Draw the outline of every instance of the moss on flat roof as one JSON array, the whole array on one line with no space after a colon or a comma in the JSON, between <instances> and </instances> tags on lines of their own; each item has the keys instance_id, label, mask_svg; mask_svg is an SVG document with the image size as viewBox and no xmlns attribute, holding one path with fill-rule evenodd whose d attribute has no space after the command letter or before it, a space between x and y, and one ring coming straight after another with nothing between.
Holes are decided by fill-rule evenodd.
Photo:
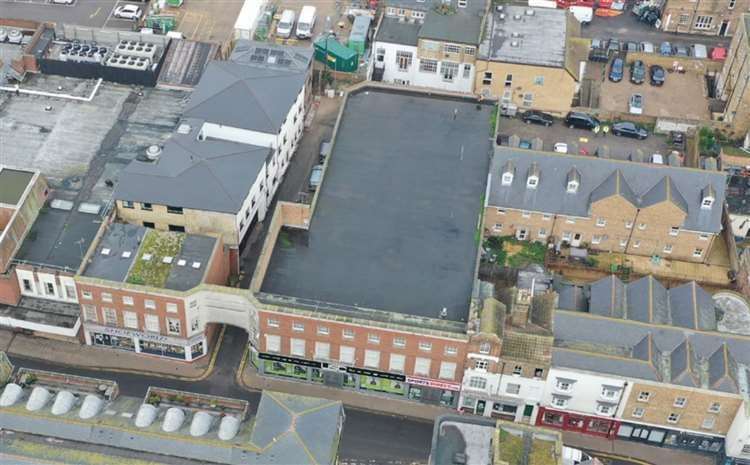
<instances>
[{"instance_id":1,"label":"moss on flat roof","mask_svg":"<svg viewBox=\"0 0 750 465\"><path fill-rule=\"evenodd\" d=\"M138 284L153 287L164 287L169 276L175 256L180 252L184 238L184 234L153 230L149 230L144 238L137 257L126 278L126 282L133 284ZM163 262L165 257L172 257L173 262L167 263ZM146 254L151 255L148 260L143 259Z\"/></svg>"},{"instance_id":2,"label":"moss on flat roof","mask_svg":"<svg viewBox=\"0 0 750 465\"><path fill-rule=\"evenodd\" d=\"M32 172L9 169L2 169L0 172L0 203L13 205L17 204L26 189L34 174Z\"/></svg>"}]
</instances>

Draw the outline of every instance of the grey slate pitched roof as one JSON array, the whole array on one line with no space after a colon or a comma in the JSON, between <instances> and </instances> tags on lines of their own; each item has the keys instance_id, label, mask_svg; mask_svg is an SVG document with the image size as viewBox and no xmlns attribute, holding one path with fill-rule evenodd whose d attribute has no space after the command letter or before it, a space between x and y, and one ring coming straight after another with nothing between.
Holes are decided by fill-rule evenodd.
<instances>
[{"instance_id":1,"label":"grey slate pitched roof","mask_svg":"<svg viewBox=\"0 0 750 465\"><path fill-rule=\"evenodd\" d=\"M619 192L636 207L641 208L659 201L671 201L688 212L681 228L686 230L711 233L721 232L721 214L725 191L725 174L720 172L631 162L590 157L541 152L500 146L495 149L490 171L491 181L488 200L490 206L582 217L589 217L591 201ZM566 193L567 174L573 166L581 173L581 183L576 193ZM526 176L530 165L535 163L540 169L540 180L536 189L526 188ZM716 196L713 208L701 209L702 190L709 185L713 186ZM503 186L501 182L502 168L510 160L515 166L515 174L511 186ZM615 174L619 170L622 176Z\"/></svg>"},{"instance_id":2,"label":"grey slate pitched roof","mask_svg":"<svg viewBox=\"0 0 750 465\"><path fill-rule=\"evenodd\" d=\"M389 17L383 17L377 32L376 41L397 44L417 46L418 42L418 35L421 25L416 23L400 22L397 18Z\"/></svg>"},{"instance_id":3,"label":"grey slate pitched roof","mask_svg":"<svg viewBox=\"0 0 750 465\"><path fill-rule=\"evenodd\" d=\"M203 120L187 119L182 122L190 128L187 134L174 133L165 143L158 161L153 162L134 160L121 172L114 195L116 199L176 206L192 209L237 214L271 152L269 148L214 139L197 140Z\"/></svg>"},{"instance_id":4,"label":"grey slate pitched roof","mask_svg":"<svg viewBox=\"0 0 750 465\"><path fill-rule=\"evenodd\" d=\"M439 13L434 7L440 3L420 0L392 0L387 3L388 7L402 8L425 12L425 17L421 24L398 23L398 19L384 17L380 27L382 29L385 24L385 30L382 36L378 33L377 40L408 45L416 45L418 38L474 45L479 45L484 14L487 4L487 0L468 0L465 7L458 7L458 0L448 0L453 11L449 14ZM404 26L412 26L414 29L408 29ZM416 29L417 37L412 35ZM394 20L399 27L393 25Z\"/></svg>"}]
</instances>

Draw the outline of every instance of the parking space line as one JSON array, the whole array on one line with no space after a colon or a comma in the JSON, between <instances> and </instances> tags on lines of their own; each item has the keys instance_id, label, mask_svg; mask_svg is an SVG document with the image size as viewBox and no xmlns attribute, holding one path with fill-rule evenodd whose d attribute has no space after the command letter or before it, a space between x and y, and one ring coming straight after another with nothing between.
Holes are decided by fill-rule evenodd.
<instances>
[{"instance_id":1,"label":"parking space line","mask_svg":"<svg viewBox=\"0 0 750 465\"><path fill-rule=\"evenodd\" d=\"M195 27L194 31L192 35L194 38L197 37L200 26L202 23L206 15L204 13L200 13L202 14L199 14L199 19Z\"/></svg>"},{"instance_id":2,"label":"parking space line","mask_svg":"<svg viewBox=\"0 0 750 465\"><path fill-rule=\"evenodd\" d=\"M89 18L91 19L98 15L100 13L101 9L101 7L98 7L95 12L90 15Z\"/></svg>"}]
</instances>

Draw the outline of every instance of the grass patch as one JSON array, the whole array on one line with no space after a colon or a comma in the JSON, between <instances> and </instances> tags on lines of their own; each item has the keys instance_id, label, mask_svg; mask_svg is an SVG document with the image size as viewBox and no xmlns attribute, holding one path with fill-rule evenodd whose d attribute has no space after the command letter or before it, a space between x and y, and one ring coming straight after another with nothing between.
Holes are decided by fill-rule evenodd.
<instances>
[{"instance_id":1,"label":"grass patch","mask_svg":"<svg viewBox=\"0 0 750 465\"><path fill-rule=\"evenodd\" d=\"M172 264L162 262L163 258L168 256L173 258L180 252L184 236L177 233L149 230L143 240L143 243L126 280L129 283L149 286L154 287L163 287L168 279ZM144 254L151 254L150 260L143 260Z\"/></svg>"},{"instance_id":2,"label":"grass patch","mask_svg":"<svg viewBox=\"0 0 750 465\"><path fill-rule=\"evenodd\" d=\"M497 454L496 457L502 462L506 462L511 465L518 465L524 463L523 444L523 438L509 433L501 428L498 428L496 446L495 450Z\"/></svg>"},{"instance_id":3,"label":"grass patch","mask_svg":"<svg viewBox=\"0 0 750 465\"><path fill-rule=\"evenodd\" d=\"M546 252L546 247L543 243L527 241L520 241L512 237L507 236L503 237L492 236L485 240L483 246L491 260L499 265L515 268L522 268L534 263L543 265Z\"/></svg>"},{"instance_id":4,"label":"grass patch","mask_svg":"<svg viewBox=\"0 0 750 465\"><path fill-rule=\"evenodd\" d=\"M745 151L740 148L733 145L722 145L721 149L722 153L730 156L745 157L750 158L750 152Z\"/></svg>"},{"instance_id":5,"label":"grass patch","mask_svg":"<svg viewBox=\"0 0 750 465\"><path fill-rule=\"evenodd\" d=\"M494 137L497 124L497 122L499 111L499 106L495 105L492 110L490 115L489 122L489 136Z\"/></svg>"}]
</instances>

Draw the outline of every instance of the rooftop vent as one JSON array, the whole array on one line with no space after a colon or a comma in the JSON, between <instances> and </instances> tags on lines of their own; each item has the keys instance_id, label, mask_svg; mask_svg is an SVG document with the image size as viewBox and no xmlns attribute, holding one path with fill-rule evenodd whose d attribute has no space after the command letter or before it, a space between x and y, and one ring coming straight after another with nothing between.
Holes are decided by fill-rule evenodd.
<instances>
[{"instance_id":1,"label":"rooftop vent","mask_svg":"<svg viewBox=\"0 0 750 465\"><path fill-rule=\"evenodd\" d=\"M190 430L190 436L197 437L204 436L209 430L213 421L213 417L208 413L203 411L198 411L194 416L191 423Z\"/></svg>"},{"instance_id":2,"label":"rooftop vent","mask_svg":"<svg viewBox=\"0 0 750 465\"><path fill-rule=\"evenodd\" d=\"M109 256L111 251L111 249L107 248L103 248L101 251L101 255Z\"/></svg>"},{"instance_id":3,"label":"rooftop vent","mask_svg":"<svg viewBox=\"0 0 750 465\"><path fill-rule=\"evenodd\" d=\"M5 387L1 396L0 397L0 407L7 407L11 406L17 402L20 398L22 394L22 388L18 384L12 383L8 383Z\"/></svg>"},{"instance_id":4,"label":"rooftop vent","mask_svg":"<svg viewBox=\"0 0 750 465\"><path fill-rule=\"evenodd\" d=\"M60 391L56 396L54 403L50 412L54 415L61 415L65 414L69 412L73 406L75 402L75 396L69 391Z\"/></svg>"},{"instance_id":5,"label":"rooftop vent","mask_svg":"<svg viewBox=\"0 0 750 465\"><path fill-rule=\"evenodd\" d=\"M164 256L162 260L162 263L167 264L171 264L173 261L173 257L169 256Z\"/></svg>"},{"instance_id":6,"label":"rooftop vent","mask_svg":"<svg viewBox=\"0 0 750 465\"><path fill-rule=\"evenodd\" d=\"M187 123L183 123L178 126L177 131L178 134L185 134L183 135L189 134L191 130L191 126Z\"/></svg>"},{"instance_id":7,"label":"rooftop vent","mask_svg":"<svg viewBox=\"0 0 750 465\"><path fill-rule=\"evenodd\" d=\"M150 261L152 258L153 257L152 254L148 253L144 253L146 254L143 254L142 259L144 261Z\"/></svg>"},{"instance_id":8,"label":"rooftop vent","mask_svg":"<svg viewBox=\"0 0 750 465\"><path fill-rule=\"evenodd\" d=\"M499 20L505 20L506 16L505 13L501 13L499 16Z\"/></svg>"},{"instance_id":9,"label":"rooftop vent","mask_svg":"<svg viewBox=\"0 0 750 465\"><path fill-rule=\"evenodd\" d=\"M186 260L182 259L180 259L179 261L178 259L177 265L180 266L186 266Z\"/></svg>"},{"instance_id":10,"label":"rooftop vent","mask_svg":"<svg viewBox=\"0 0 750 465\"><path fill-rule=\"evenodd\" d=\"M503 12L504 10L504 6L502 5L497 5L496 7L496 11L499 12Z\"/></svg>"},{"instance_id":11,"label":"rooftop vent","mask_svg":"<svg viewBox=\"0 0 750 465\"><path fill-rule=\"evenodd\" d=\"M513 19L518 21L522 19L522 15L518 14L514 14L516 15L513 15Z\"/></svg>"},{"instance_id":12,"label":"rooftop vent","mask_svg":"<svg viewBox=\"0 0 750 465\"><path fill-rule=\"evenodd\" d=\"M219 439L226 441L233 439L237 434L239 430L240 426L240 419L232 415L228 415L223 417L220 423L218 434Z\"/></svg>"},{"instance_id":13,"label":"rooftop vent","mask_svg":"<svg viewBox=\"0 0 750 465\"><path fill-rule=\"evenodd\" d=\"M525 15L528 16L533 16L535 14L535 10L533 8L529 8L525 10Z\"/></svg>"},{"instance_id":14,"label":"rooftop vent","mask_svg":"<svg viewBox=\"0 0 750 465\"><path fill-rule=\"evenodd\" d=\"M519 47L520 44L519 41L513 40L515 41L511 41L510 45L512 46L510 47L517 47L515 48Z\"/></svg>"},{"instance_id":15,"label":"rooftop vent","mask_svg":"<svg viewBox=\"0 0 750 465\"><path fill-rule=\"evenodd\" d=\"M199 269L201 265L201 263L199 262L193 262L191 266L195 269Z\"/></svg>"},{"instance_id":16,"label":"rooftop vent","mask_svg":"<svg viewBox=\"0 0 750 465\"><path fill-rule=\"evenodd\" d=\"M95 417L100 411L103 405L103 400L99 397L92 394L88 394L85 398L79 412L79 418L86 420Z\"/></svg>"},{"instance_id":17,"label":"rooftop vent","mask_svg":"<svg viewBox=\"0 0 750 465\"><path fill-rule=\"evenodd\" d=\"M69 211L73 209L74 203L71 201L59 199L55 199L50 202L50 206L51 208L60 210Z\"/></svg>"},{"instance_id":18,"label":"rooftop vent","mask_svg":"<svg viewBox=\"0 0 750 465\"><path fill-rule=\"evenodd\" d=\"M522 37L522 34L518 32L512 32L511 35L511 37L515 38L519 38Z\"/></svg>"},{"instance_id":19,"label":"rooftop vent","mask_svg":"<svg viewBox=\"0 0 750 465\"><path fill-rule=\"evenodd\" d=\"M162 426L163 431L168 432L174 432L180 429L185 417L185 413L179 408L175 407L171 407L166 412Z\"/></svg>"},{"instance_id":20,"label":"rooftop vent","mask_svg":"<svg viewBox=\"0 0 750 465\"><path fill-rule=\"evenodd\" d=\"M156 418L158 412L156 407L150 404L142 404L139 409L137 413L135 422L135 426L139 428L145 428L151 425Z\"/></svg>"},{"instance_id":21,"label":"rooftop vent","mask_svg":"<svg viewBox=\"0 0 750 465\"><path fill-rule=\"evenodd\" d=\"M146 150L146 156L149 160L154 161L158 159L162 152L161 146L153 144L155 145L150 145Z\"/></svg>"},{"instance_id":22,"label":"rooftop vent","mask_svg":"<svg viewBox=\"0 0 750 465\"><path fill-rule=\"evenodd\" d=\"M37 385L32 391L31 395L30 395L26 404L26 409L29 411L37 411L44 407L44 406L48 401L51 396L50 392L46 389Z\"/></svg>"},{"instance_id":23,"label":"rooftop vent","mask_svg":"<svg viewBox=\"0 0 750 465\"><path fill-rule=\"evenodd\" d=\"M132 252L130 251L123 251L121 255L122 258L126 258L126 259L131 257L132 256Z\"/></svg>"}]
</instances>

